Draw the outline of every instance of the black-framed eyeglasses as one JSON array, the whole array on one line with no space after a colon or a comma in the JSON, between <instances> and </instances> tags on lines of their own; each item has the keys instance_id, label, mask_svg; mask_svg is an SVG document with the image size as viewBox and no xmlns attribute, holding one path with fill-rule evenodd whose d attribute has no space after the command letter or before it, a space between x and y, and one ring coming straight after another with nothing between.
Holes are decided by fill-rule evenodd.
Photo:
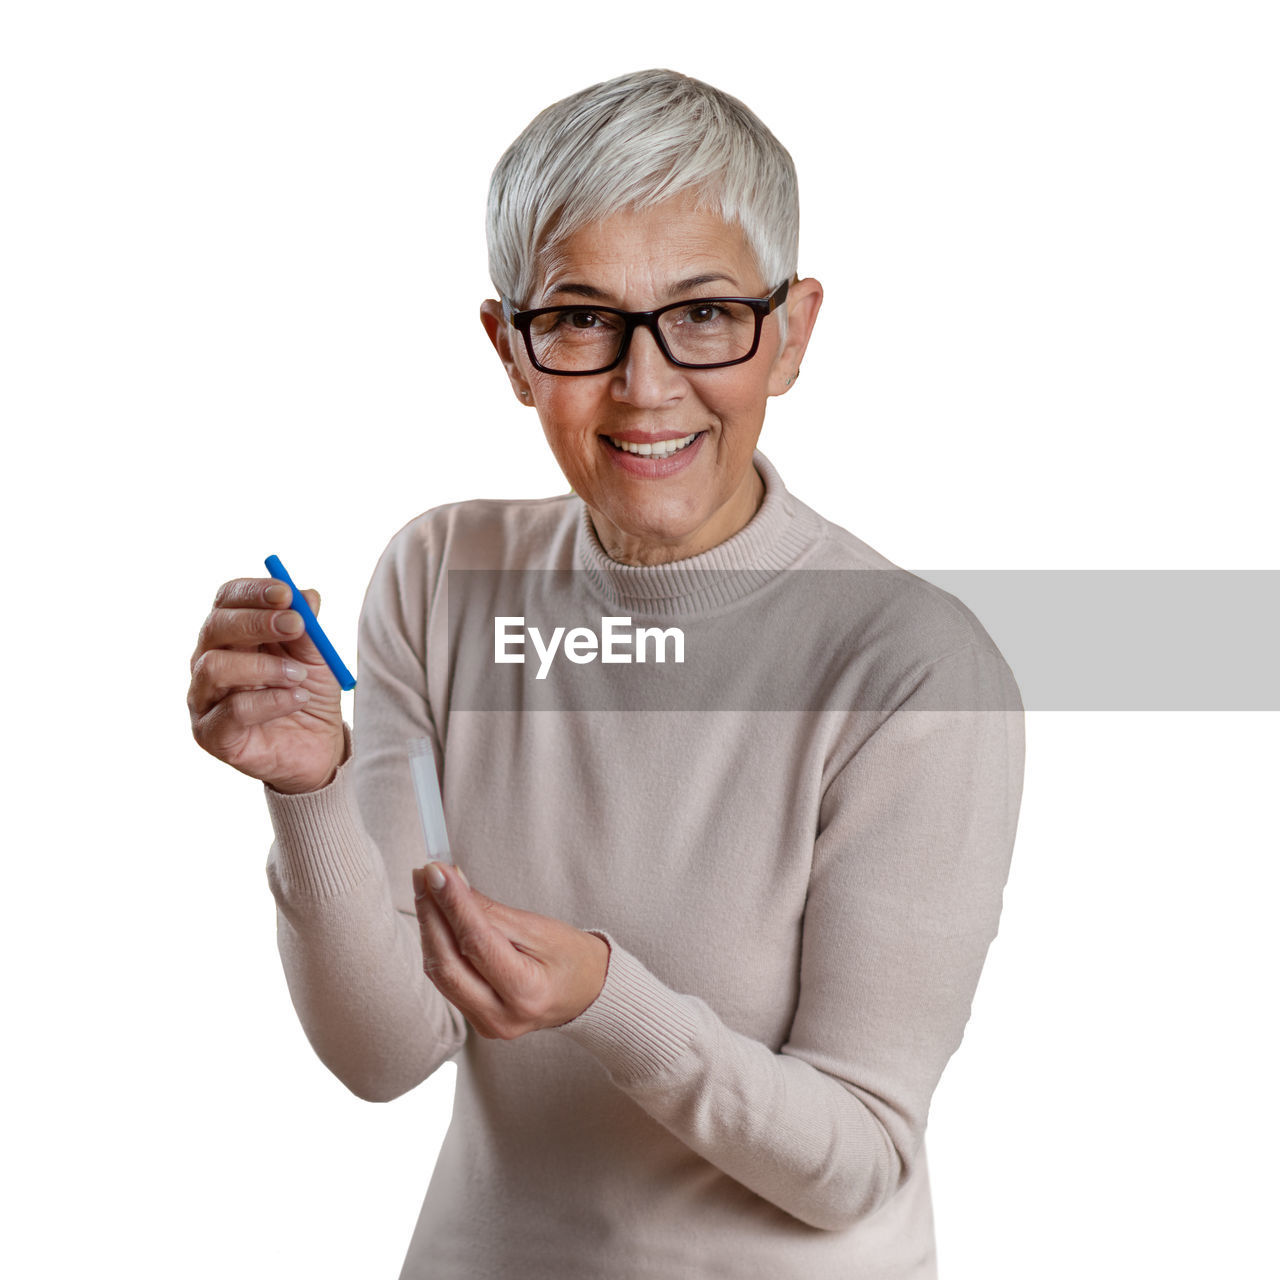
<instances>
[{"instance_id":1,"label":"black-framed eyeglasses","mask_svg":"<svg viewBox=\"0 0 1280 1280\"><path fill-rule=\"evenodd\" d=\"M666 359L678 367L693 369L721 368L749 361L758 350L763 322L787 297L789 281L785 281L767 298L713 297L684 300L654 310L635 312L584 304L516 311L507 299L502 300L504 319L522 333L533 367L545 373L569 376L585 376L610 371L624 360L636 327L648 328Z\"/></svg>"}]
</instances>

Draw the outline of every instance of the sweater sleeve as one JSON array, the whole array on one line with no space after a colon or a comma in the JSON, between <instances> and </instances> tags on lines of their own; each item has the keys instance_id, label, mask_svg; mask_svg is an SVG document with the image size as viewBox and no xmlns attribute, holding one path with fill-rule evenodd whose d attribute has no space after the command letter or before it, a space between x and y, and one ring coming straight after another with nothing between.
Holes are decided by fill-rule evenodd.
<instances>
[{"instance_id":1,"label":"sweater sleeve","mask_svg":"<svg viewBox=\"0 0 1280 1280\"><path fill-rule=\"evenodd\" d=\"M699 997L670 990L606 931L612 954L602 994L580 1017L557 1029L596 1056L615 1085L698 1154L763 1198L815 1228L845 1229L883 1205L911 1174L920 1150L932 1094L946 1063L960 1043L987 950L996 933L1021 799L1024 747L1022 708L1012 676L999 653L975 646L934 662L898 707L842 766L824 793L804 913L799 996L788 1038L778 1051L733 1030Z\"/></svg>"},{"instance_id":2,"label":"sweater sleeve","mask_svg":"<svg viewBox=\"0 0 1280 1280\"><path fill-rule=\"evenodd\" d=\"M373 1101L389 1100L413 1088L462 1047L466 1022L423 973L418 923L413 908L410 867L425 860L407 761L409 739L427 737L439 760L437 733L428 703L425 672L425 579L405 580L405 538L401 536L387 550L374 573L361 616L353 746L334 780L321 791L295 796L266 791L276 839L268 861L268 880L277 904L277 942L292 1000L307 1037L323 1062L356 1096Z\"/></svg>"}]
</instances>

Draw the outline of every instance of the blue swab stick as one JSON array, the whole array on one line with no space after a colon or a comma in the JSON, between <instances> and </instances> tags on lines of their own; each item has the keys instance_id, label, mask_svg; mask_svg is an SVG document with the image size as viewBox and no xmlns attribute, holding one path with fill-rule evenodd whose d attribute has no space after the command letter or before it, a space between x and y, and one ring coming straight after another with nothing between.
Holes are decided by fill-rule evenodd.
<instances>
[{"instance_id":1,"label":"blue swab stick","mask_svg":"<svg viewBox=\"0 0 1280 1280\"><path fill-rule=\"evenodd\" d=\"M348 691L355 687L356 681L335 650L301 592L297 588L277 556L271 555L266 558L264 563L272 577L281 581L290 588L292 595L290 607L301 615L304 623L306 634L310 637L342 689Z\"/></svg>"}]
</instances>

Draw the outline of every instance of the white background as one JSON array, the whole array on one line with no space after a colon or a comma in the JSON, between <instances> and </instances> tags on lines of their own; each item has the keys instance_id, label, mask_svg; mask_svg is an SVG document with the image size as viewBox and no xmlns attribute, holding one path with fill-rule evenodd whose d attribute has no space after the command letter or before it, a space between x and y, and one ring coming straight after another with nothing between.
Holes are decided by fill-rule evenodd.
<instances>
[{"instance_id":1,"label":"white background","mask_svg":"<svg viewBox=\"0 0 1280 1280\"><path fill-rule=\"evenodd\" d=\"M190 740L184 699L189 654L216 585L274 553L325 596L325 624L346 656L373 560L406 519L441 501L564 491L533 414L515 404L475 316L488 285L482 222L488 172L535 111L584 85L644 66L673 66L743 97L794 153L803 191L802 271L824 281L827 302L796 392L772 407L761 444L796 495L907 568L1277 568L1273 443L1277 425L1277 39L1269 4L995 3L816 6L521 5L64 3L7 6L0 30L0 235L5 497L8 845L3 917L7 1275L395 1277L447 1118L454 1068L386 1107L356 1102L315 1060L295 1020L274 949L274 911L262 870L270 834L259 786L205 757ZM929 1135L940 1254L946 1279L1256 1276L1274 1255L1276 716L1031 712L1023 816L1005 910L965 1039L936 1096Z\"/></svg>"}]
</instances>

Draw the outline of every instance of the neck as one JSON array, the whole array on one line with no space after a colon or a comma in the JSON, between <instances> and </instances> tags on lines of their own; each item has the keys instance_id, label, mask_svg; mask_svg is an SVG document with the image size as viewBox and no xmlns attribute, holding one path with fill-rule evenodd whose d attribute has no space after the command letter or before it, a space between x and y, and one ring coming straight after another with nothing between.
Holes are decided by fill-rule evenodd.
<instances>
[{"instance_id":1,"label":"neck","mask_svg":"<svg viewBox=\"0 0 1280 1280\"><path fill-rule=\"evenodd\" d=\"M592 525L602 547L610 558L622 564L634 566L654 566L691 558L725 542L748 524L760 508L765 495L765 484L753 465L748 471L746 481L722 508L693 533L670 539L651 539L625 532L594 508L588 507Z\"/></svg>"}]
</instances>

